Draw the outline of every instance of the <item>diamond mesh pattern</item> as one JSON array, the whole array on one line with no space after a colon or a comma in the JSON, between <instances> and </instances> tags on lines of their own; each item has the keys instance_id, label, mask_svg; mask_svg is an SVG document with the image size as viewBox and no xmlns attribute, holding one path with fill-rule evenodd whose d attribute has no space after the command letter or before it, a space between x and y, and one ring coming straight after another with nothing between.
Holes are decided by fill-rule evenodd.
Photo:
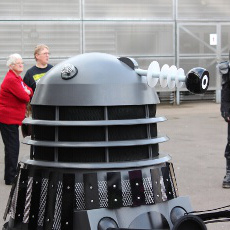
<instances>
[{"instance_id":1,"label":"diamond mesh pattern","mask_svg":"<svg viewBox=\"0 0 230 230\"><path fill-rule=\"evenodd\" d=\"M25 206L24 210L23 223L28 223L29 221L30 208L31 202L32 189L33 181L33 177L29 177L28 180L27 188L26 197Z\"/></svg>"},{"instance_id":2,"label":"diamond mesh pattern","mask_svg":"<svg viewBox=\"0 0 230 230\"><path fill-rule=\"evenodd\" d=\"M62 229L61 228L61 217L62 201L62 191L63 185L61 181L59 181L57 187L56 199L55 204L54 216L53 229L58 230Z\"/></svg>"},{"instance_id":3,"label":"diamond mesh pattern","mask_svg":"<svg viewBox=\"0 0 230 230\"><path fill-rule=\"evenodd\" d=\"M98 188L99 198L100 208L107 208L108 206L108 196L107 181L98 181Z\"/></svg>"},{"instance_id":4,"label":"diamond mesh pattern","mask_svg":"<svg viewBox=\"0 0 230 230\"><path fill-rule=\"evenodd\" d=\"M49 179L45 178L43 178L42 181L41 190L40 201L38 217L38 226L43 226L45 210L47 197L48 185Z\"/></svg>"},{"instance_id":5,"label":"diamond mesh pattern","mask_svg":"<svg viewBox=\"0 0 230 230\"><path fill-rule=\"evenodd\" d=\"M133 204L132 199L132 195L130 181L128 180L123 180L121 181L122 189L122 194L123 206L125 207L134 205Z\"/></svg>"},{"instance_id":6,"label":"diamond mesh pattern","mask_svg":"<svg viewBox=\"0 0 230 230\"><path fill-rule=\"evenodd\" d=\"M145 203L148 204L154 204L154 199L153 190L152 186L151 177L145 177L147 178L143 178L144 193L145 195Z\"/></svg>"},{"instance_id":7,"label":"diamond mesh pattern","mask_svg":"<svg viewBox=\"0 0 230 230\"><path fill-rule=\"evenodd\" d=\"M75 184L75 188L76 204L76 209L79 210L84 210L86 209L85 200L84 185L83 183L77 183Z\"/></svg>"},{"instance_id":8,"label":"diamond mesh pattern","mask_svg":"<svg viewBox=\"0 0 230 230\"><path fill-rule=\"evenodd\" d=\"M21 171L19 171L19 175L17 180L14 192L11 205L10 210L10 215L12 219L15 219L16 209L17 204L17 200L19 188L19 184L21 173Z\"/></svg>"}]
</instances>

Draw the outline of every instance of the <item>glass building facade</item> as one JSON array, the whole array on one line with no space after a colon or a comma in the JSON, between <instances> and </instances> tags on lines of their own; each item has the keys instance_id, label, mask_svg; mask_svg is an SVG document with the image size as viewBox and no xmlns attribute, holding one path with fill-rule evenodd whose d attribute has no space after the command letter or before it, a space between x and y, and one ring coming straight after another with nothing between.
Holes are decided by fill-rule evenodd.
<instances>
[{"instance_id":1,"label":"glass building facade","mask_svg":"<svg viewBox=\"0 0 230 230\"><path fill-rule=\"evenodd\" d=\"M119 56L128 56L134 58L142 69L147 69L150 63L155 60L159 62L160 66L164 64L175 65L182 68L187 72L193 67L200 66L210 70L210 83L209 90L218 103L220 95L220 78L216 69L216 63L222 60L228 60L230 45L230 0L224 0L139 0L61 0L21 0L17 1L11 0L1 0L0 6L0 83L7 72L6 59L9 54L20 53L25 61L25 71L34 64L33 54L34 48L37 44L44 43L50 47L50 63L54 65L69 57L88 52L104 52ZM176 89L172 92L168 89L162 89L159 84L155 87L161 96L165 92L173 101L178 103L184 98L182 92L186 92L186 88Z\"/></svg>"}]
</instances>

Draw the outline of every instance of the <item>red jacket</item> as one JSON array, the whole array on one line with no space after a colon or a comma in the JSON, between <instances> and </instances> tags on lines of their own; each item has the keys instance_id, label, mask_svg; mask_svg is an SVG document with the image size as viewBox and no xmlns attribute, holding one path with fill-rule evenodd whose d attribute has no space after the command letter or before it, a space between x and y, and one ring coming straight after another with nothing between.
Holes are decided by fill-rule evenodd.
<instances>
[{"instance_id":1,"label":"red jacket","mask_svg":"<svg viewBox=\"0 0 230 230\"><path fill-rule=\"evenodd\" d=\"M26 106L33 94L33 93L32 89L27 86L23 81L21 77L16 75L12 70L9 70L6 75L1 85L0 92L0 122L6 124L16 124L21 125L24 118L25 118ZM24 87L26 86L31 92L30 96L25 92Z\"/></svg>"}]
</instances>

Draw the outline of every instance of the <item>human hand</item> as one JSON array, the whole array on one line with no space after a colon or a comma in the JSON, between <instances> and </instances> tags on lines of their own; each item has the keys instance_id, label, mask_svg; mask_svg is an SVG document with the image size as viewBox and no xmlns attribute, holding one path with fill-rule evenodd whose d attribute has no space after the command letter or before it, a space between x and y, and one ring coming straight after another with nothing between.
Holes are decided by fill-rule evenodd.
<instances>
[{"instance_id":1,"label":"human hand","mask_svg":"<svg viewBox=\"0 0 230 230\"><path fill-rule=\"evenodd\" d=\"M27 87L24 88L24 89L27 94L30 95L31 93L31 91L27 89Z\"/></svg>"}]
</instances>

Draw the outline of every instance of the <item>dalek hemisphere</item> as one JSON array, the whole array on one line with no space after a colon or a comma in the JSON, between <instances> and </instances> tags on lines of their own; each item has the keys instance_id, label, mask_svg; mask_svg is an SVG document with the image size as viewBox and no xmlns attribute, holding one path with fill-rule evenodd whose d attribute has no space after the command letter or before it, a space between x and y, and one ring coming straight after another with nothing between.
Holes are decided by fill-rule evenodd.
<instances>
[{"instance_id":1,"label":"dalek hemisphere","mask_svg":"<svg viewBox=\"0 0 230 230\"><path fill-rule=\"evenodd\" d=\"M154 87L160 79L161 87L181 87L184 81L189 90L194 93L203 93L207 90L209 82L209 72L200 67L194 68L185 75L184 70L172 66L164 65L161 69L157 62L152 62L147 70L140 69L135 59L124 57L116 57L111 55L99 53L89 53L73 57L53 67L38 83L32 102L32 118L27 118L22 122L32 126L32 136L24 139L24 143L31 146L30 156L23 160L18 170L18 174L12 189L4 217L9 214L10 218L3 228L8 230L19 229L42 229L97 230L120 229L174 229L179 218L192 210L188 197L179 197L173 166L170 155L159 153L159 144L169 140L166 135L159 136L157 132L157 123L165 121L166 117L156 117L156 105L160 102ZM202 229L202 222L192 221Z\"/></svg>"}]
</instances>

